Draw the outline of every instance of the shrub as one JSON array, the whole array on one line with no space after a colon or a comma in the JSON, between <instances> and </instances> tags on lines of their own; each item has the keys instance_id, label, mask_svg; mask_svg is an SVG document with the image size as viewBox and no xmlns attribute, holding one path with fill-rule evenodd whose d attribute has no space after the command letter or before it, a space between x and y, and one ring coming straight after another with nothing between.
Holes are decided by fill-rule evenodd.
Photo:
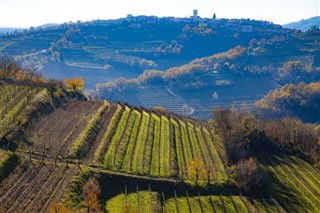
<instances>
[{"instance_id":1,"label":"shrub","mask_svg":"<svg viewBox=\"0 0 320 213\"><path fill-rule=\"evenodd\" d=\"M261 192L267 181L267 173L263 167L256 162L253 158L249 158L248 160L244 161L244 160L239 162L235 167L233 171L233 173L234 177L238 184L239 189L244 192L249 193L253 193L253 194Z\"/></svg>"},{"instance_id":2,"label":"shrub","mask_svg":"<svg viewBox=\"0 0 320 213\"><path fill-rule=\"evenodd\" d=\"M11 152L7 152L4 157L0 160L0 183L11 173L20 162L20 158L15 154Z\"/></svg>"}]
</instances>

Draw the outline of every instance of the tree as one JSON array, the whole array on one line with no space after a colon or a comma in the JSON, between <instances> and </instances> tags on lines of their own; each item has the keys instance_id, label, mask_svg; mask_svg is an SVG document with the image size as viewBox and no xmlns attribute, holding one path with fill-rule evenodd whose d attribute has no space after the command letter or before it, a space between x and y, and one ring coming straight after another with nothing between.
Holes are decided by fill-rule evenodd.
<instances>
[{"instance_id":1,"label":"tree","mask_svg":"<svg viewBox=\"0 0 320 213\"><path fill-rule=\"evenodd\" d=\"M202 179L205 179L207 174L206 175L206 170L203 162L202 159L196 157L188 162L188 174L189 178L190 178L195 181L195 184L198 185L198 181Z\"/></svg>"},{"instance_id":2,"label":"tree","mask_svg":"<svg viewBox=\"0 0 320 213\"><path fill-rule=\"evenodd\" d=\"M213 19L216 19L216 14L214 12L213 17Z\"/></svg>"},{"instance_id":3,"label":"tree","mask_svg":"<svg viewBox=\"0 0 320 213\"><path fill-rule=\"evenodd\" d=\"M57 201L53 201L51 204L50 209L46 212L49 213L72 213L75 211L73 211L66 206L67 205L60 203L55 202Z\"/></svg>"},{"instance_id":4,"label":"tree","mask_svg":"<svg viewBox=\"0 0 320 213\"><path fill-rule=\"evenodd\" d=\"M124 204L123 211L125 213L138 213L139 212L138 209L133 206L129 204Z\"/></svg>"},{"instance_id":5,"label":"tree","mask_svg":"<svg viewBox=\"0 0 320 213\"><path fill-rule=\"evenodd\" d=\"M84 86L84 82L82 78L81 77L77 77L73 79L67 78L65 79L66 87L67 89L75 91L80 91L82 90Z\"/></svg>"},{"instance_id":6,"label":"tree","mask_svg":"<svg viewBox=\"0 0 320 213\"><path fill-rule=\"evenodd\" d=\"M233 172L234 177L237 182L239 189L245 192L257 193L260 190L262 190L267 181L267 172L253 159L255 158L249 158L248 160L244 161L240 161L236 166Z\"/></svg>"},{"instance_id":7,"label":"tree","mask_svg":"<svg viewBox=\"0 0 320 213\"><path fill-rule=\"evenodd\" d=\"M84 204L88 209L88 213L92 212L99 213L97 212L102 212L100 203L99 198L101 191L98 181L95 179L91 178L86 184L83 191L85 200L84 199Z\"/></svg>"},{"instance_id":8,"label":"tree","mask_svg":"<svg viewBox=\"0 0 320 213\"><path fill-rule=\"evenodd\" d=\"M58 61L60 61L61 57L61 55L58 51L54 51L53 54L54 59Z\"/></svg>"}]
</instances>

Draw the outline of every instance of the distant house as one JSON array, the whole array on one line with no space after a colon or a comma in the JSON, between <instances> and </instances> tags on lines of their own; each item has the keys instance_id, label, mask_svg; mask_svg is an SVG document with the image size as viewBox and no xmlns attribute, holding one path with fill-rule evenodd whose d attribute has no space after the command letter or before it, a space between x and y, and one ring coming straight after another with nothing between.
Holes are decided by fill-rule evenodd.
<instances>
[{"instance_id":1,"label":"distant house","mask_svg":"<svg viewBox=\"0 0 320 213\"><path fill-rule=\"evenodd\" d=\"M193 20L196 21L198 20L198 10L196 9L194 10L193 11Z\"/></svg>"},{"instance_id":2,"label":"distant house","mask_svg":"<svg viewBox=\"0 0 320 213\"><path fill-rule=\"evenodd\" d=\"M247 26L242 26L241 31L244 32L252 32L253 31L253 27L250 25L245 25Z\"/></svg>"},{"instance_id":3,"label":"distant house","mask_svg":"<svg viewBox=\"0 0 320 213\"><path fill-rule=\"evenodd\" d=\"M137 29L141 29L142 25L141 23L132 23L128 26L131 28Z\"/></svg>"}]
</instances>

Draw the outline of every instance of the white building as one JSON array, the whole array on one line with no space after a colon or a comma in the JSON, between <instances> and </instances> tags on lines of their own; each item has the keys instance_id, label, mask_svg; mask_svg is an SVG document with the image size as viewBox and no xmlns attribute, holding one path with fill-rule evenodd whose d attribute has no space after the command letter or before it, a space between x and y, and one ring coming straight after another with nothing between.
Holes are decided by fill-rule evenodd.
<instances>
[{"instance_id":1,"label":"white building","mask_svg":"<svg viewBox=\"0 0 320 213\"><path fill-rule=\"evenodd\" d=\"M197 21L198 19L198 10L196 9L194 10L193 11L193 17L194 21Z\"/></svg>"}]
</instances>

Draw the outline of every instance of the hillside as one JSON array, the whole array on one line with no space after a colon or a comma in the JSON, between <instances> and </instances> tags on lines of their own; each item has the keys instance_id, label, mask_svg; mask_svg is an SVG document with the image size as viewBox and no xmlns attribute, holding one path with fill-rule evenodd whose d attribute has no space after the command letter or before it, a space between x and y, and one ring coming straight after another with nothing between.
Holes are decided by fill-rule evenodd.
<instances>
[{"instance_id":1,"label":"hillside","mask_svg":"<svg viewBox=\"0 0 320 213\"><path fill-rule=\"evenodd\" d=\"M149 107L161 106L170 111L203 119L208 119L212 109L221 106L229 106L232 104L239 106L246 102L250 107L256 101L262 98L267 94L269 90L274 90L287 83L291 83L296 84L302 81L307 83L318 81L320 76L319 61L319 35L319 31L312 33L307 33L300 35L303 37L294 37L287 39L283 37L279 37L268 40L252 40L248 46L238 46L227 51L202 58L196 59L182 66L170 68L164 71L156 70L147 70L137 78L131 79L120 78L113 82L98 84L94 94L101 96L109 100L118 101L127 101L133 104Z\"/></svg>"},{"instance_id":2,"label":"hillside","mask_svg":"<svg viewBox=\"0 0 320 213\"><path fill-rule=\"evenodd\" d=\"M320 26L320 16L316 16L305 20L306 19L301 20L297 22L290 23L283 25L283 27L291 29L295 29L303 31L307 31L308 30L313 26Z\"/></svg>"},{"instance_id":3,"label":"hillside","mask_svg":"<svg viewBox=\"0 0 320 213\"><path fill-rule=\"evenodd\" d=\"M301 32L284 28L265 21L259 21L244 19L200 19L196 21L191 18L181 18L145 16L131 16L126 18L111 20L96 20L88 22L67 23L30 29L1 36L0 47L2 55L12 56L25 68L35 68L47 79L51 78L58 79L73 78L79 76L83 78L85 82L84 91L113 102L119 101L150 108L160 106L171 112L203 119L208 119L212 109L221 106L230 106L233 102L237 107L246 102L251 108L254 102L260 99L270 91L278 88L287 83L298 83L303 80L307 83L319 80L319 43L319 31ZM287 76L282 73L286 64L295 61L299 61L302 72L290 71ZM245 49L236 49L240 47Z\"/></svg>"},{"instance_id":4,"label":"hillside","mask_svg":"<svg viewBox=\"0 0 320 213\"><path fill-rule=\"evenodd\" d=\"M0 88L1 96L18 103L11 106L10 101L6 104L1 104L2 114L1 125L8 128L2 128L0 158L0 212L40 212L55 211L66 212L70 208L96 212L103 207L105 212L130 212L134 211L147 212L206 212L210 211L223 212L299 212L303 211L315 212L320 203L319 172L317 167L297 157L285 155L279 153L267 155L256 153L257 162L248 160L251 169L261 166L269 175L268 185L254 192L244 191L239 180L233 175L234 165L230 165L229 152L220 136L220 129L214 129L211 123L180 116L157 109L138 108L119 103L111 104L107 101L83 100L83 96L76 96L65 91L65 95L56 96L45 85L33 86L1 82ZM24 103L20 97L11 94L17 91L30 102ZM29 109L33 109L33 113L29 113ZM18 117L24 118L22 123ZM255 177L250 174L248 178Z\"/></svg>"},{"instance_id":5,"label":"hillside","mask_svg":"<svg viewBox=\"0 0 320 213\"><path fill-rule=\"evenodd\" d=\"M82 76L87 83L86 89L93 89L97 83L102 83L110 80L114 80L120 77L132 78L136 77L146 69L156 69L165 70L171 67L182 65L194 59L225 51L238 45L247 45L251 39L270 39L274 37L292 35L293 31L285 29L278 25L274 25L268 22L242 19L200 19L196 21L189 18L176 18L168 17L160 18L152 16L135 16L114 20L98 20L87 22L67 23L56 26L34 28L1 36L0 50L3 55L13 56L26 67L35 67L47 78L63 79L69 77Z\"/></svg>"},{"instance_id":6,"label":"hillside","mask_svg":"<svg viewBox=\"0 0 320 213\"><path fill-rule=\"evenodd\" d=\"M320 102L320 82L315 82L310 84L300 83L298 85L288 84L282 87L278 90L270 91L267 96L255 103L255 105L260 114L266 118L279 118L287 116L290 117L296 117L303 121L308 122L319 123L320 117L320 113L318 109Z\"/></svg>"}]
</instances>

